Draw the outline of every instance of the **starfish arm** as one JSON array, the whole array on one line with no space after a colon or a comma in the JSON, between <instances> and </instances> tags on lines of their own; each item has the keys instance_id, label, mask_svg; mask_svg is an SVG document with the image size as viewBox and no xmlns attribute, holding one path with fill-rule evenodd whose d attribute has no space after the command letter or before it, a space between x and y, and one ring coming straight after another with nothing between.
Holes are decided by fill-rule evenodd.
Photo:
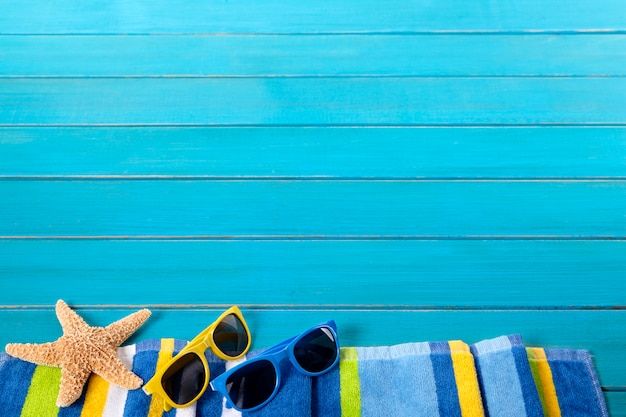
<instances>
[{"instance_id":1,"label":"starfish arm","mask_svg":"<svg viewBox=\"0 0 626 417\"><path fill-rule=\"evenodd\" d=\"M78 364L72 363L74 364L67 364L61 371L61 377L59 394L57 398L57 406L62 407L66 407L72 404L80 398L85 384L90 376L90 371Z\"/></svg>"},{"instance_id":2,"label":"starfish arm","mask_svg":"<svg viewBox=\"0 0 626 417\"><path fill-rule=\"evenodd\" d=\"M109 340L111 345L116 347L120 345L125 341L140 327L144 324L151 314L150 310L143 309L121 319L109 325L105 328L108 340Z\"/></svg>"},{"instance_id":3,"label":"starfish arm","mask_svg":"<svg viewBox=\"0 0 626 417\"><path fill-rule=\"evenodd\" d=\"M50 366L59 367L61 360L61 354L58 348L58 341L41 344L33 344L29 343L25 344L7 344L5 350L10 355L35 364Z\"/></svg>"},{"instance_id":4,"label":"starfish arm","mask_svg":"<svg viewBox=\"0 0 626 417\"><path fill-rule=\"evenodd\" d=\"M143 383L142 379L129 370L119 358L113 353L107 352L99 358L99 360L92 364L93 372L99 375L110 383L114 384L126 389L139 389Z\"/></svg>"},{"instance_id":5,"label":"starfish arm","mask_svg":"<svg viewBox=\"0 0 626 417\"><path fill-rule=\"evenodd\" d=\"M75 334L85 330L90 327L87 323L62 300L58 300L56 306L56 314L59 321L62 327L64 334Z\"/></svg>"}]
</instances>

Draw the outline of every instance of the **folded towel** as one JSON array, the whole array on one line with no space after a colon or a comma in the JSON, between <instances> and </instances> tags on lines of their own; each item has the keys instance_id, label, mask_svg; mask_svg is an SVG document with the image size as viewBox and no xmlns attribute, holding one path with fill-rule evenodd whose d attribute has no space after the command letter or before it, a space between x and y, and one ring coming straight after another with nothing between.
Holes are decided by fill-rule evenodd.
<instances>
[{"instance_id":1,"label":"folded towel","mask_svg":"<svg viewBox=\"0 0 626 417\"><path fill-rule=\"evenodd\" d=\"M472 352L475 357L484 400L490 417L543 417L543 413L538 392L534 382L526 352L520 335L506 336L480 342L472 346Z\"/></svg>"},{"instance_id":2,"label":"folded towel","mask_svg":"<svg viewBox=\"0 0 626 417\"><path fill-rule=\"evenodd\" d=\"M159 396L148 396L141 390L128 391L109 384L98 376L92 376L82 397L72 406L59 409L55 404L60 378L60 369L34 365L0 353L0 409L5 417L161 417L219 417L252 417L279 416L316 417L423 416L496 417L500 415L521 416L603 417L608 415L599 383L588 352L576 350L525 348L521 336L507 336L477 343L470 347L461 341L410 343L392 346L342 348L339 366L326 374L313 378L298 373L288 361L281 363L282 384L279 392L271 402L257 411L240 413L227 407L222 396L209 390L193 406L164 413ZM118 354L128 367L147 382L158 366L184 347L186 342L169 339L147 341L119 348ZM207 351L211 375L218 375L234 363L222 361ZM260 352L251 352L247 357L253 357Z\"/></svg>"},{"instance_id":3,"label":"folded towel","mask_svg":"<svg viewBox=\"0 0 626 417\"><path fill-rule=\"evenodd\" d=\"M585 416L602 417L608 417L608 413L604 397L589 352L585 350L557 349L527 348L527 352L531 370L537 387L544 412L545 417L581 417Z\"/></svg>"},{"instance_id":4,"label":"folded towel","mask_svg":"<svg viewBox=\"0 0 626 417\"><path fill-rule=\"evenodd\" d=\"M342 407L345 415L366 417L388 415L413 417L419 415L429 416L472 417L484 416L480 393L473 360L468 345L458 341L449 342L433 342L412 343L386 347L361 347L344 349L342 359L340 363Z\"/></svg>"}]
</instances>

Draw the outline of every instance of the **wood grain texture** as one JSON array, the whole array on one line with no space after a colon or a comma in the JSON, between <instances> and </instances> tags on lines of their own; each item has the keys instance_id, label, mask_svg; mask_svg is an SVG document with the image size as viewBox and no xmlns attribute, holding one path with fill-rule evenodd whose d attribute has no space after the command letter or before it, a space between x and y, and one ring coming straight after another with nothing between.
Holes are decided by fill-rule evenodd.
<instances>
[{"instance_id":1,"label":"wood grain texture","mask_svg":"<svg viewBox=\"0 0 626 417\"><path fill-rule=\"evenodd\" d=\"M445 340L462 340L471 343L505 334L520 333L528 346L580 348L591 350L602 382L605 387L623 388L623 378L626 368L622 360L626 333L622 331L623 313L613 311L580 312L572 311L520 311L510 312L488 311L477 312L449 311L356 311L315 309L306 311L242 306L253 336L253 349L271 346L315 324L331 319L337 322L341 345L346 346L362 346L383 345L407 342ZM172 337L188 340L216 318L224 306L219 309L173 309L152 309L154 315L128 342L163 337ZM0 342L44 342L60 337L60 327L52 309L38 310L0 310ZM92 325L105 325L128 314L133 309L95 309L88 307L77 311Z\"/></svg>"},{"instance_id":2,"label":"wood grain texture","mask_svg":"<svg viewBox=\"0 0 626 417\"><path fill-rule=\"evenodd\" d=\"M297 36L264 35L244 36L0 36L0 77L97 77L234 76L262 76L266 77L295 76L361 76L365 77L418 76L559 76L626 76L626 35L489 35L470 36L448 35L427 35L399 36L395 35Z\"/></svg>"},{"instance_id":3,"label":"wood grain texture","mask_svg":"<svg viewBox=\"0 0 626 417\"><path fill-rule=\"evenodd\" d=\"M626 124L626 78L356 78L346 79L310 78L290 79L260 78L198 79L163 78L157 79L0 79L0 125L192 125L409 125L606 124Z\"/></svg>"},{"instance_id":4,"label":"wood grain texture","mask_svg":"<svg viewBox=\"0 0 626 417\"><path fill-rule=\"evenodd\" d=\"M613 417L626 417L626 392L605 392L604 395L606 399L609 413Z\"/></svg>"},{"instance_id":5,"label":"wood grain texture","mask_svg":"<svg viewBox=\"0 0 626 417\"><path fill-rule=\"evenodd\" d=\"M0 176L88 176L93 175L142 176L277 177L338 178L453 178L578 178L601 177L622 178L626 177L626 161L623 151L626 147L626 129L609 127L422 128L206 128L95 127L75 128L10 128L0 128Z\"/></svg>"},{"instance_id":6,"label":"wood grain texture","mask_svg":"<svg viewBox=\"0 0 626 417\"><path fill-rule=\"evenodd\" d=\"M231 33L235 32L252 33L308 33L462 31L495 31L499 32L540 31L622 31L626 29L626 19L620 11L624 8L621 0L574 0L565 3L557 0L512 0L496 2L485 0L470 3L460 0L452 0L443 2L394 0L386 1L365 0L336 2L331 0L305 1L287 4L277 0L258 2L252 0L196 2L192 0L179 1L174 9L169 2L144 0L88 1L62 0L53 4L42 0L28 0L23 2L5 4L0 19L1 33L92 33L96 34L109 33Z\"/></svg>"},{"instance_id":7,"label":"wood grain texture","mask_svg":"<svg viewBox=\"0 0 626 417\"><path fill-rule=\"evenodd\" d=\"M343 237L355 236L396 237L557 237L624 238L626 234L626 182L622 181L341 181L282 181L278 180L234 181L178 180L119 180L33 181L11 180L0 181L0 194L4 195L4 203L0 208L0 236L226 236Z\"/></svg>"},{"instance_id":8,"label":"wood grain texture","mask_svg":"<svg viewBox=\"0 0 626 417\"><path fill-rule=\"evenodd\" d=\"M233 303L331 308L335 305L350 308L374 308L519 309L625 309L626 241L441 240L339 240L290 240L286 241L232 240L35 240L0 240L0 305L27 305L52 306L61 295L78 304L161 304L182 306Z\"/></svg>"}]
</instances>

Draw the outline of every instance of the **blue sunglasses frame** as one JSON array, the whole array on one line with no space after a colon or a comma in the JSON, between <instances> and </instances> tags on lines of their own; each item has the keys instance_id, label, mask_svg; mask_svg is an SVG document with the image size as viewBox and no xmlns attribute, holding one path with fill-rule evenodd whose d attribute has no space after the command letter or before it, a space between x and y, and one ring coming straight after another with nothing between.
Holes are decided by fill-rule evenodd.
<instances>
[{"instance_id":1,"label":"blue sunglasses frame","mask_svg":"<svg viewBox=\"0 0 626 417\"><path fill-rule=\"evenodd\" d=\"M309 376L318 376L328 372L338 364L340 356L340 348L338 340L336 323L331 320L313 327L304 332L299 335L286 340L268 349L257 356L232 368L214 379L209 383L212 389L221 393L226 399L229 406L241 412L246 411L252 411L261 408L271 401L276 395L281 384L281 373L279 363L288 357L294 367L300 372ZM276 382L272 393L267 399L255 407L249 408L241 408L234 404L230 397L226 384L228 379L232 374L252 365L260 361L268 361L273 365L276 376ZM305 369L298 363L294 353L295 346L302 338L319 329L326 329L331 333L336 349L336 354L333 363L326 368L318 372L310 372Z\"/></svg>"}]
</instances>

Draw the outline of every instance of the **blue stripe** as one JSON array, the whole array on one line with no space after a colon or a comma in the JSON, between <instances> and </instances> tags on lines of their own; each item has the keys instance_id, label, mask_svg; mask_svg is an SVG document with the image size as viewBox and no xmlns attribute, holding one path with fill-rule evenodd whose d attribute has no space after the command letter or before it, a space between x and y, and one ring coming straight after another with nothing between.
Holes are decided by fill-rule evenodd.
<instances>
[{"instance_id":1,"label":"blue stripe","mask_svg":"<svg viewBox=\"0 0 626 417\"><path fill-rule=\"evenodd\" d=\"M174 342L174 351L173 355L175 355L181 351L188 343L187 341L178 339L175 339Z\"/></svg>"},{"instance_id":2,"label":"blue stripe","mask_svg":"<svg viewBox=\"0 0 626 417\"><path fill-rule=\"evenodd\" d=\"M145 351L157 351L157 352L161 350L161 340L159 339L152 339L148 340L142 341L136 344L136 353L142 352Z\"/></svg>"},{"instance_id":3,"label":"blue stripe","mask_svg":"<svg viewBox=\"0 0 626 417\"><path fill-rule=\"evenodd\" d=\"M453 365L449 345L447 342L430 342L431 354L430 356L434 373L437 395L439 406L439 415L449 417L461 417L461 411Z\"/></svg>"},{"instance_id":4,"label":"blue stripe","mask_svg":"<svg viewBox=\"0 0 626 417\"><path fill-rule=\"evenodd\" d=\"M388 415L396 417L413 417L417 415L439 415L436 384L430 357L430 348L428 343L413 343L386 347L369 347L357 348L361 397L361 417L375 417Z\"/></svg>"},{"instance_id":5,"label":"blue stripe","mask_svg":"<svg viewBox=\"0 0 626 417\"><path fill-rule=\"evenodd\" d=\"M587 351L580 351L553 349L545 349L546 354L550 367L557 395L562 417L603 417L608 415L603 395L599 388L597 377L591 363L591 359Z\"/></svg>"},{"instance_id":6,"label":"blue stripe","mask_svg":"<svg viewBox=\"0 0 626 417\"><path fill-rule=\"evenodd\" d=\"M0 356L0 394L0 413L5 417L19 417L22 410L36 365L28 362L13 358L3 352Z\"/></svg>"},{"instance_id":7,"label":"blue stripe","mask_svg":"<svg viewBox=\"0 0 626 417\"><path fill-rule=\"evenodd\" d=\"M133 359L133 367L132 371L146 382L154 375L158 356L158 349L160 349L160 341L155 341L154 346L151 344L138 344L136 353ZM127 399L124 410L124 417L131 417L146 416L149 412L151 396L146 395L141 389L128 391ZM151 348L155 348L155 350L148 350Z\"/></svg>"},{"instance_id":8,"label":"blue stripe","mask_svg":"<svg viewBox=\"0 0 626 417\"><path fill-rule=\"evenodd\" d=\"M484 341L472 345L471 350L475 357L479 380L482 389L486 415L490 417L527 417L521 388L517 374L517 368L511 348L511 341L506 337L500 337Z\"/></svg>"},{"instance_id":9,"label":"blue stripe","mask_svg":"<svg viewBox=\"0 0 626 417\"><path fill-rule=\"evenodd\" d=\"M323 375L313 378L311 388L312 392L311 415L315 417L341 417L340 377L338 365L333 370Z\"/></svg>"},{"instance_id":10,"label":"blue stripe","mask_svg":"<svg viewBox=\"0 0 626 417\"><path fill-rule=\"evenodd\" d=\"M511 351L515 364L526 411L527 417L544 417L543 410L535 382L531 372L526 349L520 335L508 336L511 343Z\"/></svg>"}]
</instances>

